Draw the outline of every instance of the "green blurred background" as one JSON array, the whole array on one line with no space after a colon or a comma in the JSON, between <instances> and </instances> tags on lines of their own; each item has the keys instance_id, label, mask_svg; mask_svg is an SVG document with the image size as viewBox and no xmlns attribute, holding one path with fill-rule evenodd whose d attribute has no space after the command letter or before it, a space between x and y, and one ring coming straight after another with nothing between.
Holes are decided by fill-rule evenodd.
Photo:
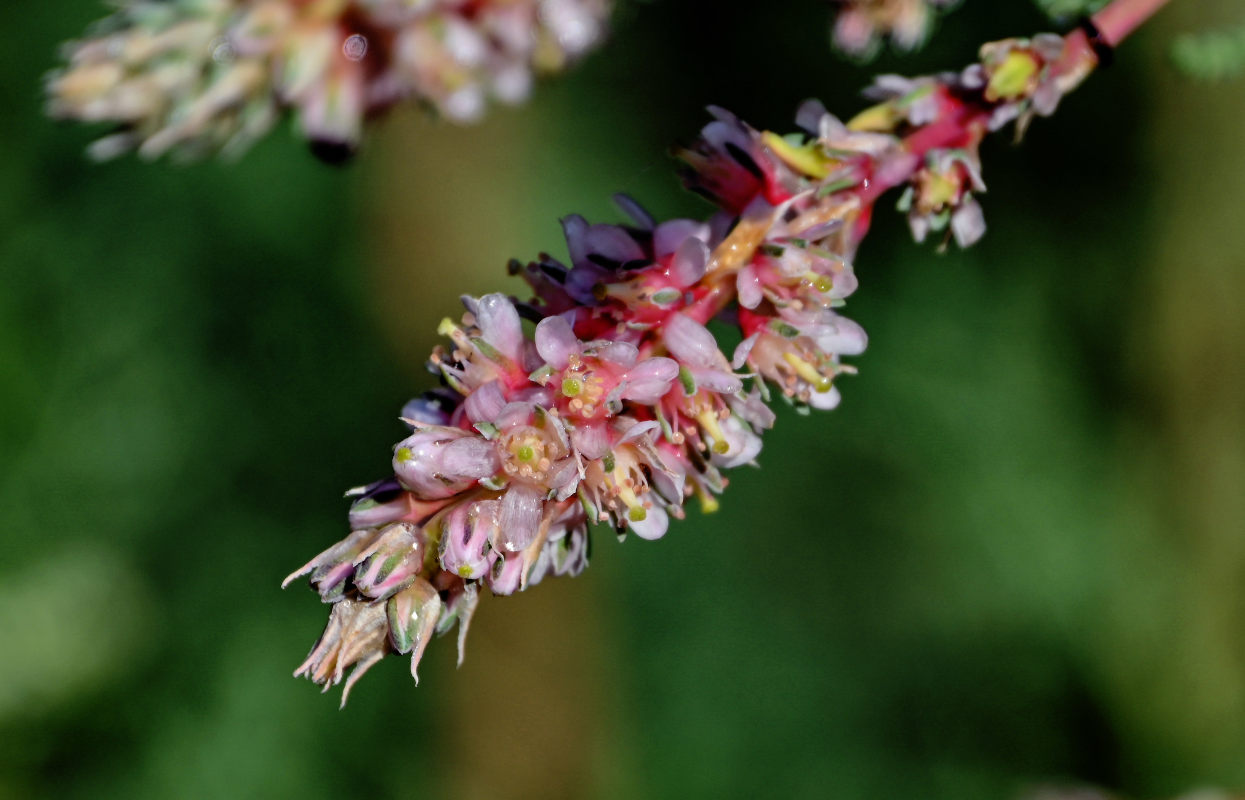
<instances>
[{"instance_id":1,"label":"green blurred background","mask_svg":"<svg viewBox=\"0 0 1245 800\"><path fill-rule=\"evenodd\" d=\"M1193 84L1172 74L1164 49L1175 33L1239 17L1237 3L1179 0L1019 148L1003 137L985 149L987 240L966 254L913 245L898 214L884 213L856 263L862 286L847 308L873 337L839 411L805 418L782 412L756 470L738 471L716 516L692 515L655 544L599 534L587 574L481 604L463 668L454 670L452 641L432 645L416 689L402 660L383 661L356 689L346 710L289 674L319 634L327 612L302 585L279 591L281 577L344 533L344 488L386 475L400 404L430 383L421 366L439 317L456 312L459 293L522 288L503 274L506 258L564 251L556 218L570 212L616 220L608 195L625 189L661 215L706 213L675 181L667 146L695 135L709 102L726 105L760 127L787 129L796 104L814 94L848 115L872 70L922 72L967 64L980 41L1049 27L1027 0L968 0L922 54L861 69L830 53L827 9L815 0L707 4L669 0L625 6L608 45L521 110L497 109L482 126L464 130L401 112L385 120L350 169L323 168L283 129L235 165L89 164L81 154L91 133L42 118L39 82L57 47L103 13L96 0L28 1L0 6L0 154L0 797L607 797L1007 798L1044 782L1093 783L1137 797L1169 796L1198 785L1245 786L1245 86Z\"/></svg>"}]
</instances>

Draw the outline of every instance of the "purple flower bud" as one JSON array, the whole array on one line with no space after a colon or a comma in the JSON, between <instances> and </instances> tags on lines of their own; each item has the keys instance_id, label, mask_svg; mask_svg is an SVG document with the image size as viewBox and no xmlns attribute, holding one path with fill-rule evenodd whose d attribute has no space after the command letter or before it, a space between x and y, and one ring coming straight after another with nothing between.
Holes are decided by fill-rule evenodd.
<instances>
[{"instance_id":1,"label":"purple flower bud","mask_svg":"<svg viewBox=\"0 0 1245 800\"><path fill-rule=\"evenodd\" d=\"M647 262L647 258L637 242L620 226L602 224L590 225L580 215L572 215L562 220L572 264L577 267L583 264L595 264L610 269L633 262Z\"/></svg>"},{"instance_id":2,"label":"purple flower bud","mask_svg":"<svg viewBox=\"0 0 1245 800\"><path fill-rule=\"evenodd\" d=\"M453 407L445 399L430 393L408 401L403 407L400 415L403 419L424 425L444 425L448 424Z\"/></svg>"},{"instance_id":3,"label":"purple flower bud","mask_svg":"<svg viewBox=\"0 0 1245 800\"><path fill-rule=\"evenodd\" d=\"M420 499L433 500L452 496L468 488L477 481L495 473L501 467L495 449L490 442L476 435L455 428L429 427L417 431L397 445L392 463L397 479Z\"/></svg>"},{"instance_id":4,"label":"purple flower bud","mask_svg":"<svg viewBox=\"0 0 1245 800\"><path fill-rule=\"evenodd\" d=\"M462 503L453 508L444 519L440 541L440 562L443 569L465 579L476 579L484 576L489 566L490 540L496 536L500 513L500 503L494 499L472 503Z\"/></svg>"},{"instance_id":5,"label":"purple flower bud","mask_svg":"<svg viewBox=\"0 0 1245 800\"><path fill-rule=\"evenodd\" d=\"M353 580L355 587L363 594L374 599L384 599L408 586L422 569L424 548L422 533L419 528L409 523L398 523L383 530L377 540L356 558L356 569Z\"/></svg>"},{"instance_id":6,"label":"purple flower bud","mask_svg":"<svg viewBox=\"0 0 1245 800\"><path fill-rule=\"evenodd\" d=\"M399 654L412 653L411 673L418 686L417 669L424 651L438 623L442 607L440 596L431 584L422 579L417 579L410 587L390 598L384 607L388 623L390 641Z\"/></svg>"}]
</instances>

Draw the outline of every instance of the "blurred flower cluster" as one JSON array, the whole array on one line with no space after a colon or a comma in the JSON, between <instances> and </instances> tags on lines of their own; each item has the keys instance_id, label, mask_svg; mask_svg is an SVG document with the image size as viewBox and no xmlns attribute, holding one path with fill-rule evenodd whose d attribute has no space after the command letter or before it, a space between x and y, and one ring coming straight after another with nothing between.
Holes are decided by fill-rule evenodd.
<instances>
[{"instance_id":1,"label":"blurred flower cluster","mask_svg":"<svg viewBox=\"0 0 1245 800\"><path fill-rule=\"evenodd\" d=\"M885 76L868 93L880 102L845 125L813 100L802 106L792 135L756 131L722 109L681 155L686 185L717 206L710 218L658 221L628 197L619 197L627 224L593 224L578 215L563 219L568 263L549 257L510 266L534 291L526 303L497 294L466 298L462 320L443 320L438 331L450 340L428 362L443 385L406 405L401 415L411 432L393 448L392 477L351 491L350 534L289 577L305 576L333 610L325 632L297 673L329 687L351 673L345 689L388 652L412 655L413 674L431 635L459 626L459 654L481 590L507 596L552 575L576 575L587 565L590 526L604 524L623 536L658 539L694 498L706 512L717 508L726 469L754 462L774 415L767 403L777 397L801 410L837 407L839 377L853 371L843 360L864 352L867 336L839 310L858 285L851 263L883 191L906 185L902 200L918 238L937 230L971 244L985 229L973 195L983 190L976 145L988 130L1029 113L1048 113L1068 84L1055 68L1054 39L988 44L982 63L962 72L912 81ZM735 328L740 343L727 354L708 324Z\"/></svg>"},{"instance_id":2,"label":"blurred flower cluster","mask_svg":"<svg viewBox=\"0 0 1245 800\"><path fill-rule=\"evenodd\" d=\"M240 152L268 131L286 110L293 110L301 130L318 154L333 161L349 154L360 140L364 119L400 101L416 101L457 122L471 122L482 116L490 99L516 104L528 97L534 74L558 71L601 39L610 0L160 0L133 0L96 26L85 39L66 46L67 65L48 77L49 112L55 117L113 124L116 130L93 144L90 153L103 160L132 150L149 159L171 152L183 157Z\"/></svg>"},{"instance_id":3,"label":"blurred flower cluster","mask_svg":"<svg viewBox=\"0 0 1245 800\"><path fill-rule=\"evenodd\" d=\"M854 57L865 58L875 55L883 40L888 38L898 49L906 51L916 49L926 42L936 11L956 5L960 0L830 0L838 9L833 25L833 40L840 49Z\"/></svg>"}]
</instances>

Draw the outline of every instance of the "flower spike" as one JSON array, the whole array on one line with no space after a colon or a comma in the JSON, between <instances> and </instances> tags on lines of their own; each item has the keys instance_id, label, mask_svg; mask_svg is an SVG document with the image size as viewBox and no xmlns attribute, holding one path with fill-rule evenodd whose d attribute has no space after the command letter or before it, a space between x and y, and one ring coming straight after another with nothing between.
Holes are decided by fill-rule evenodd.
<instances>
[{"instance_id":1,"label":"flower spike","mask_svg":"<svg viewBox=\"0 0 1245 800\"><path fill-rule=\"evenodd\" d=\"M99 160L134 151L151 160L170 152L183 158L215 153L238 154L267 132L286 111L292 112L315 154L332 163L348 157L359 144L365 119L399 102L418 101L457 123L473 122L482 116L490 99L513 104L526 100L535 74L557 72L601 40L611 0L487 0L465 3L454 0L316 0L128 0L117 12L94 27L86 38L66 46L67 65L47 77L48 111L53 117L113 124L117 130L94 143L88 152Z\"/></svg>"},{"instance_id":2,"label":"flower spike","mask_svg":"<svg viewBox=\"0 0 1245 800\"><path fill-rule=\"evenodd\" d=\"M877 103L846 124L810 101L796 115L800 131L787 135L758 131L718 108L696 141L682 151L685 183L718 206L709 219L657 221L628 197L618 203L634 224L594 224L576 215L563 220L569 264L548 257L510 268L529 282L534 296L522 303L500 294L464 298L466 314L439 327L450 343L434 350L429 363L445 384L403 409L412 433L394 448L393 477L352 491L351 534L299 570L332 608L327 629L297 673L327 686L341 681L346 667L355 666L346 687L385 653L411 654L413 675L431 635L459 627L459 657L481 590L510 595L553 575L577 575L587 565L590 527L608 524L620 537L661 538L694 498L705 512L717 510L729 468L755 463L775 417L767 402L776 396L800 410L833 409L841 402L840 385L868 344L864 330L841 313L858 284L852 262L882 193L902 187L900 204L918 241L935 232L966 247L982 235L980 141L993 130L1049 113L1095 67L1095 51L1081 30L1068 36L1001 41L982 48L982 61L963 71L913 80L884 75L866 94ZM728 357L707 325L713 320L736 327L743 340ZM523 318L537 323L529 336Z\"/></svg>"}]
</instances>

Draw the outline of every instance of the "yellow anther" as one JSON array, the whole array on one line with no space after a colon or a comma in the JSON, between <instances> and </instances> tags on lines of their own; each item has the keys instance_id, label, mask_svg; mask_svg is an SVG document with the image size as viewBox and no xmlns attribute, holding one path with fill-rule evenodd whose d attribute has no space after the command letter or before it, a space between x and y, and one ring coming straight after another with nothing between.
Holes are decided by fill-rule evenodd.
<instances>
[{"instance_id":1,"label":"yellow anther","mask_svg":"<svg viewBox=\"0 0 1245 800\"><path fill-rule=\"evenodd\" d=\"M902 114L894 104L887 102L865 109L850 120L846 125L850 130L860 132L891 132L902 118Z\"/></svg>"},{"instance_id":2,"label":"yellow anther","mask_svg":"<svg viewBox=\"0 0 1245 800\"><path fill-rule=\"evenodd\" d=\"M826 178L836 162L825 154L816 141L801 145L793 144L774 132L766 131L762 136L762 142L767 146L781 159L791 167L802 173L818 179Z\"/></svg>"}]
</instances>

